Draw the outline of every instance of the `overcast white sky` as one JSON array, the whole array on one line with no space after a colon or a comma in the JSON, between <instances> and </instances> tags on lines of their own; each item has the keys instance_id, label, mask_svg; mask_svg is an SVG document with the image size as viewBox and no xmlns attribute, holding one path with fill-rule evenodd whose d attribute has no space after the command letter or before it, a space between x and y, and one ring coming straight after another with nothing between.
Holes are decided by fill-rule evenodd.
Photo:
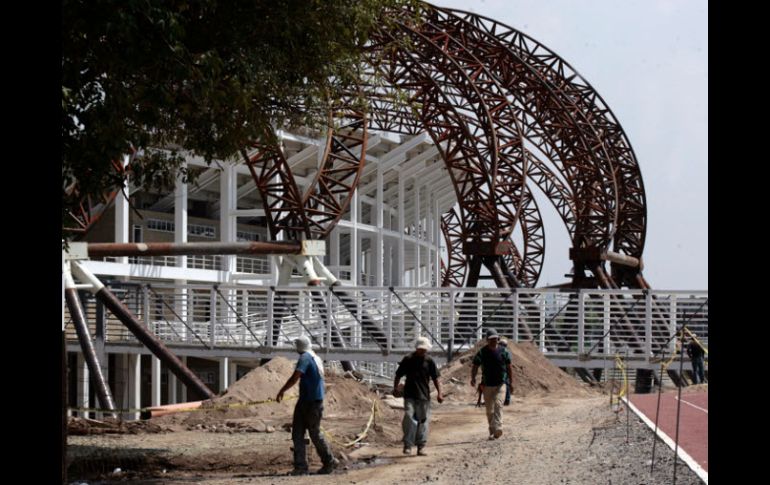
<instances>
[{"instance_id":1,"label":"overcast white sky","mask_svg":"<svg viewBox=\"0 0 770 485\"><path fill-rule=\"evenodd\" d=\"M520 30L547 46L572 65L603 97L623 127L633 147L641 169L647 197L648 225L644 254L645 276L655 289L708 289L708 118L708 10L706 0L481 0L435 0L435 4L469 11L493 18ZM571 266L567 251L570 245L565 231L550 224L546 231L547 255L539 286L563 282ZM543 214L547 224L554 218Z\"/></svg>"}]
</instances>

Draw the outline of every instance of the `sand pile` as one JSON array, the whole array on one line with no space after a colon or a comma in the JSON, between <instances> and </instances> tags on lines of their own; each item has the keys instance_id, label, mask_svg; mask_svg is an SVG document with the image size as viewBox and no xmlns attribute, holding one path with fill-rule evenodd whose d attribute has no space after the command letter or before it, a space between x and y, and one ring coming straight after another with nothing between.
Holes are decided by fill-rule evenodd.
<instances>
[{"instance_id":1,"label":"sand pile","mask_svg":"<svg viewBox=\"0 0 770 485\"><path fill-rule=\"evenodd\" d=\"M513 395L520 397L536 394L556 393L574 395L585 395L591 392L581 383L551 363L539 350L534 343L509 344L508 349L512 356L513 378ZM486 346L486 341L480 341L473 348L459 356L441 369L441 381L443 390L449 400L462 401L476 401L476 392L470 385L472 362L473 358L481 347ZM480 382L482 372L479 368L476 381Z\"/></svg>"},{"instance_id":2,"label":"sand pile","mask_svg":"<svg viewBox=\"0 0 770 485\"><path fill-rule=\"evenodd\" d=\"M279 429L291 421L294 408L299 391L299 383L286 392L282 403L270 402L245 406L237 406L243 403L272 400L294 371L297 362L281 357L275 357L263 366L256 368L229 387L222 395L203 403L200 411L189 413L179 413L152 419L160 423L173 423L191 429L207 428L225 422L229 427L254 426L260 429L272 426ZM378 422L392 420L398 413L379 402L379 396L370 390L366 384L328 372L325 377L326 393L324 403L324 419L338 419L355 421L360 428L360 422L366 423L370 415L373 399L378 401L379 416ZM237 405L224 409L215 409L225 405Z\"/></svg>"}]
</instances>

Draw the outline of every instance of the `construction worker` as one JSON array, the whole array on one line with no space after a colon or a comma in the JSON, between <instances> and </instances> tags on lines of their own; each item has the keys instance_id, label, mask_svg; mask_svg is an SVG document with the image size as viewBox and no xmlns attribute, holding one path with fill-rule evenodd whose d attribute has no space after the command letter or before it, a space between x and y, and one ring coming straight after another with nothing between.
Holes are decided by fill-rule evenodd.
<instances>
[{"instance_id":1,"label":"construction worker","mask_svg":"<svg viewBox=\"0 0 770 485\"><path fill-rule=\"evenodd\" d=\"M307 430L319 456L324 466L318 470L317 474L330 474L340 462L333 457L330 447L319 430L323 412L324 386L324 373L322 360L312 351L309 337L301 336L294 341L295 347L300 356L293 374L277 394L276 401L280 402L283 398L285 392L292 387L299 381L300 387L299 398L294 410L292 425L292 436L294 451L294 468L290 475L308 475L308 469L305 444L305 431Z\"/></svg>"},{"instance_id":2,"label":"construction worker","mask_svg":"<svg viewBox=\"0 0 770 485\"><path fill-rule=\"evenodd\" d=\"M488 423L489 435L489 440L498 439L503 434L502 425L503 385L506 378L506 371L508 376L513 376L510 353L499 345L499 336L495 329L489 329L487 333L487 345L481 348L474 357L472 364L471 386L476 387L476 376L480 365L482 369L482 378L484 398Z\"/></svg>"},{"instance_id":3,"label":"construction worker","mask_svg":"<svg viewBox=\"0 0 770 485\"><path fill-rule=\"evenodd\" d=\"M504 401L503 405L506 406L510 405L511 398L512 378L510 374L506 372L505 380L506 392ZM504 338L500 338L499 344L504 350L508 350L508 341Z\"/></svg>"},{"instance_id":4,"label":"construction worker","mask_svg":"<svg viewBox=\"0 0 770 485\"><path fill-rule=\"evenodd\" d=\"M404 404L404 416L402 421L403 437L403 453L409 455L413 445L417 444L417 455L426 456L425 449L428 437L430 413L430 392L429 381L432 380L436 388L438 404L443 402L443 396L438 378L440 374L436 365L432 358L426 355L432 346L429 340L424 337L419 337L415 343L415 351L402 359L395 374L394 387L394 397L399 395L399 383L402 377L406 375L406 381L403 392Z\"/></svg>"},{"instance_id":5,"label":"construction worker","mask_svg":"<svg viewBox=\"0 0 770 485\"><path fill-rule=\"evenodd\" d=\"M697 335L693 333L691 336L687 349L687 354L691 361L693 377L693 384L705 383L704 358L705 353L702 347L696 340Z\"/></svg>"}]
</instances>

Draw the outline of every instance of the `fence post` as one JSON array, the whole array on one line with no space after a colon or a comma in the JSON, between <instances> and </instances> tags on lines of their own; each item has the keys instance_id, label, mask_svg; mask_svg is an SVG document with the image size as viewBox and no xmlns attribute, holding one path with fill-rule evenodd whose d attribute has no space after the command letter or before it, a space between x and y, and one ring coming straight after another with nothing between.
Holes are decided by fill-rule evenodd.
<instances>
[{"instance_id":1,"label":"fence post","mask_svg":"<svg viewBox=\"0 0 770 485\"><path fill-rule=\"evenodd\" d=\"M266 332L266 336L265 347L272 347L273 337L274 308L274 292L272 287L268 287L267 294L267 311Z\"/></svg>"},{"instance_id":2,"label":"fence post","mask_svg":"<svg viewBox=\"0 0 770 485\"><path fill-rule=\"evenodd\" d=\"M452 357L454 336L455 332L455 290L453 289L449 289L449 330L448 343L447 362L451 361Z\"/></svg>"},{"instance_id":3,"label":"fence post","mask_svg":"<svg viewBox=\"0 0 770 485\"><path fill-rule=\"evenodd\" d=\"M604 340L603 344L605 356L610 354L610 342L611 344L610 329L611 324L610 321L611 317L610 296L609 294L603 294L603 330Z\"/></svg>"},{"instance_id":4,"label":"fence post","mask_svg":"<svg viewBox=\"0 0 770 485\"><path fill-rule=\"evenodd\" d=\"M514 343L519 342L519 293L518 288L514 288L513 293L513 332L512 336Z\"/></svg>"},{"instance_id":5,"label":"fence post","mask_svg":"<svg viewBox=\"0 0 770 485\"><path fill-rule=\"evenodd\" d=\"M328 307L327 316L327 354L332 348L332 316L334 312L333 307L332 290L330 287L326 287L327 297L327 309ZM351 331L351 336L353 333Z\"/></svg>"},{"instance_id":6,"label":"fence post","mask_svg":"<svg viewBox=\"0 0 770 485\"><path fill-rule=\"evenodd\" d=\"M387 317L387 330L386 328L387 336L387 354L389 355L392 350L392 316L392 292L387 291L386 313Z\"/></svg>"},{"instance_id":7,"label":"fence post","mask_svg":"<svg viewBox=\"0 0 770 485\"><path fill-rule=\"evenodd\" d=\"M216 311L216 290L212 287L210 294L210 322L209 329L210 345L213 349L215 345L215 333Z\"/></svg>"},{"instance_id":8,"label":"fence post","mask_svg":"<svg viewBox=\"0 0 770 485\"><path fill-rule=\"evenodd\" d=\"M577 347L578 355L584 354L585 350L585 295L582 289L578 289L578 343Z\"/></svg>"},{"instance_id":9,"label":"fence post","mask_svg":"<svg viewBox=\"0 0 770 485\"><path fill-rule=\"evenodd\" d=\"M645 303L645 347L646 361L652 356L652 292L648 289L644 289Z\"/></svg>"}]
</instances>

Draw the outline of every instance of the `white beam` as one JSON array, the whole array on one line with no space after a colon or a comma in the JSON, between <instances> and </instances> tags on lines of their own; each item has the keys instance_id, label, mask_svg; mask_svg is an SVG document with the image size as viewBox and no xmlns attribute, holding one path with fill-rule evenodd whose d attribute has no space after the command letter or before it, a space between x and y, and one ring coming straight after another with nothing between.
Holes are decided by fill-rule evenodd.
<instances>
[{"instance_id":1,"label":"white beam","mask_svg":"<svg viewBox=\"0 0 770 485\"><path fill-rule=\"evenodd\" d=\"M161 363L159 359L153 355L151 358L151 406L161 406Z\"/></svg>"},{"instance_id":2,"label":"white beam","mask_svg":"<svg viewBox=\"0 0 770 485\"><path fill-rule=\"evenodd\" d=\"M115 196L115 217L114 234L116 243L129 243L129 205L128 201L121 191ZM116 260L124 264L128 263L128 257L120 257ZM123 157L123 167L127 166L129 162L129 156L127 155ZM127 189L125 183L123 187Z\"/></svg>"}]
</instances>

